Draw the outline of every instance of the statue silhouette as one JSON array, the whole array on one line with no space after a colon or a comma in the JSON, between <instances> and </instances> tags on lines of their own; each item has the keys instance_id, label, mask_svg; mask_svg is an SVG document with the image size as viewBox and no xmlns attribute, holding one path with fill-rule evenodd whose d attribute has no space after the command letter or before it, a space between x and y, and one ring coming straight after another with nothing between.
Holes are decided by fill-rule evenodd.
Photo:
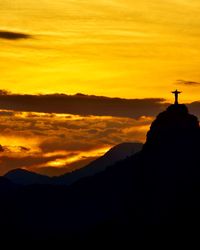
<instances>
[{"instance_id":1,"label":"statue silhouette","mask_svg":"<svg viewBox=\"0 0 200 250\"><path fill-rule=\"evenodd\" d=\"M178 97L180 93L181 95L181 92L177 90L172 92L175 96L175 103L173 104L178 105Z\"/></svg>"}]
</instances>

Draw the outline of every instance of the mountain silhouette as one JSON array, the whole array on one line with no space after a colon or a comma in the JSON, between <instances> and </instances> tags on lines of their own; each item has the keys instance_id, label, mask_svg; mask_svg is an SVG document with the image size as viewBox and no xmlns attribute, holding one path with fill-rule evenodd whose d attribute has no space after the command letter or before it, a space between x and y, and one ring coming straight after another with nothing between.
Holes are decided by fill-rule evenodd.
<instances>
[{"instance_id":1,"label":"mountain silhouette","mask_svg":"<svg viewBox=\"0 0 200 250\"><path fill-rule=\"evenodd\" d=\"M145 210L144 217L148 223L174 223L178 221L180 223L192 219L185 214L184 220L182 217L183 213L179 212L190 208L185 203L187 199L192 203L191 199L199 186L200 180L199 158L200 132L198 119L194 116L188 113L188 109L185 105L175 104L168 107L166 111L160 113L156 119L152 124L150 130L147 135L147 140L143 148L140 158L140 167L142 171L143 179L143 188L146 205L144 206Z\"/></svg>"},{"instance_id":2,"label":"mountain silhouette","mask_svg":"<svg viewBox=\"0 0 200 250\"><path fill-rule=\"evenodd\" d=\"M14 183L23 185L42 184L66 185L71 185L82 178L92 176L103 171L108 167L114 164L119 161L126 159L128 157L133 155L141 150L143 145L142 143L122 143L110 149L106 154L99 158L94 161L88 165L78 170L62 175L58 177L52 177L52 178L22 169L16 169L11 171L4 175L6 178Z\"/></svg>"},{"instance_id":3,"label":"mountain silhouette","mask_svg":"<svg viewBox=\"0 0 200 250\"><path fill-rule=\"evenodd\" d=\"M10 181L6 178L4 177L0 177L0 192L2 192L10 190L14 190L17 186L17 185Z\"/></svg>"},{"instance_id":4,"label":"mountain silhouette","mask_svg":"<svg viewBox=\"0 0 200 250\"><path fill-rule=\"evenodd\" d=\"M199 124L197 117L193 115L189 114L187 107L182 104L175 105L175 104L168 107L167 110L159 114L156 119L152 124L150 130L147 135L147 140L145 144L145 148L149 147L158 149L159 146L165 147L170 144L170 148L177 146L176 150L179 150L186 141L195 146L198 142Z\"/></svg>"},{"instance_id":5,"label":"mountain silhouette","mask_svg":"<svg viewBox=\"0 0 200 250\"><path fill-rule=\"evenodd\" d=\"M71 173L66 174L62 176L53 178L53 183L55 184L70 185L74 183L82 178L86 177L93 176L96 174L106 170L106 168L112 165L113 165L119 161L123 160L133 155L141 150L143 145L142 143L122 143L110 149L106 154L99 158L94 161L85 167L82 168Z\"/></svg>"},{"instance_id":6,"label":"mountain silhouette","mask_svg":"<svg viewBox=\"0 0 200 250\"><path fill-rule=\"evenodd\" d=\"M13 192L9 192L5 199L1 201L0 210L4 212L3 229L9 224L9 235L17 237L23 234L24 238L39 239L54 239L77 240L104 240L115 242L121 240L132 243L136 240L168 240L172 238L176 239L190 236L199 235L200 212L200 204L199 200L200 190L199 152L200 134L198 119L189 113L185 105L174 104L168 107L166 111L159 114L153 123L147 135L147 139L141 151L136 154L116 163L97 174L81 179L68 187L60 185L34 185L18 188Z\"/></svg>"},{"instance_id":7,"label":"mountain silhouette","mask_svg":"<svg viewBox=\"0 0 200 250\"><path fill-rule=\"evenodd\" d=\"M28 171L23 169L14 169L16 170L12 170L3 176L12 182L21 185L25 185L42 184L51 184L51 178L48 177L43 175L37 174L33 172Z\"/></svg>"}]
</instances>

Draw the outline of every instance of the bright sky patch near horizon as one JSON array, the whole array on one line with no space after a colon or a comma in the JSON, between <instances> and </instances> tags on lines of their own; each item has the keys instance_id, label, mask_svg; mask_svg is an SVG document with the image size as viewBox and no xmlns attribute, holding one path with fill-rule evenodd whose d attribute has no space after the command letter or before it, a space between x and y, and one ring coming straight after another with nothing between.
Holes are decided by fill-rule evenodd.
<instances>
[{"instance_id":1,"label":"bright sky patch near horizon","mask_svg":"<svg viewBox=\"0 0 200 250\"><path fill-rule=\"evenodd\" d=\"M0 89L7 89L13 92L24 93L53 93L57 92L71 94L80 93L129 98L163 97L170 99L170 91L178 87L185 92L181 98L185 101L191 101L198 100L198 84L185 84L176 86L175 81L182 79L186 81L200 82L199 66L200 62L200 2L196 0L142 0L138 1L128 0L104 0L100 1L88 0L42 0L38 1L24 0L0 0L0 31L25 33L31 36L25 39L0 39Z\"/></svg>"}]
</instances>

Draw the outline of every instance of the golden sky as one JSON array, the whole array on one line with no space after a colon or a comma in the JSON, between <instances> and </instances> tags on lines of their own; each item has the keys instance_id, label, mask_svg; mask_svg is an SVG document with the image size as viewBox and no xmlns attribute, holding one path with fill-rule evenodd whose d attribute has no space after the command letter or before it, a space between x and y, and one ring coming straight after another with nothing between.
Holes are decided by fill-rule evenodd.
<instances>
[{"instance_id":1,"label":"golden sky","mask_svg":"<svg viewBox=\"0 0 200 250\"><path fill-rule=\"evenodd\" d=\"M161 97L170 98L170 91L177 87L175 81L181 79L187 81L200 82L199 68L200 60L200 0L142 0L138 1L130 0L103 0L99 1L91 0L42 0L38 1L24 0L0 0L0 30L13 32L14 31L29 34L32 38L15 40L0 39L0 87L19 93L52 93L56 92L72 94L80 93L130 98ZM184 92L182 100L192 101L198 99L198 84L180 87Z\"/></svg>"},{"instance_id":2,"label":"golden sky","mask_svg":"<svg viewBox=\"0 0 200 250\"><path fill-rule=\"evenodd\" d=\"M0 157L0 175L14 168L23 167L36 171L41 168L50 167L68 171L83 166L101 155L114 145L128 141L145 141L145 136L148 129L157 112L164 108L159 102L163 100L136 101L132 103L125 117L117 117L116 109L111 107L120 107L120 116L129 101L98 99L104 103L111 102L110 116L104 116L99 108L96 115L86 102L86 115L84 111L85 99L96 101L93 97L77 97L83 100L80 113L61 114L51 111L52 105L47 113L42 113L43 105L39 103L35 106L30 102L26 108L27 100L22 94L33 94L36 99L41 92L44 96L42 100L46 102L46 94L53 93L62 93L70 95L81 93L88 95L127 98L164 98L168 101L172 101L171 91L178 88L184 92L181 96L181 102L191 102L199 100L200 81L200 0L194 0L55 0L0 0L0 88L19 94L16 98L12 96L1 97L1 106L4 99L4 106L0 112L0 144L3 148ZM59 95L58 100L60 106L65 100ZM129 115L134 107L133 116ZM66 102L72 97L66 96ZM192 108L199 109L194 104Z\"/></svg>"}]
</instances>

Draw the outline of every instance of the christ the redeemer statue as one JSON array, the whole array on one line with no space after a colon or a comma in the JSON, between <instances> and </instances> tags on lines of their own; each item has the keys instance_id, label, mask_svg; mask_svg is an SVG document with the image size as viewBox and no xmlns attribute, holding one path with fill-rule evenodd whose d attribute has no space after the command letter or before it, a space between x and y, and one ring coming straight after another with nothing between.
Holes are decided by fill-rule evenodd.
<instances>
[{"instance_id":1,"label":"christ the redeemer statue","mask_svg":"<svg viewBox=\"0 0 200 250\"><path fill-rule=\"evenodd\" d=\"M172 92L175 96L175 103L173 104L178 105L178 97L180 93L181 95L181 92L177 90Z\"/></svg>"}]
</instances>

